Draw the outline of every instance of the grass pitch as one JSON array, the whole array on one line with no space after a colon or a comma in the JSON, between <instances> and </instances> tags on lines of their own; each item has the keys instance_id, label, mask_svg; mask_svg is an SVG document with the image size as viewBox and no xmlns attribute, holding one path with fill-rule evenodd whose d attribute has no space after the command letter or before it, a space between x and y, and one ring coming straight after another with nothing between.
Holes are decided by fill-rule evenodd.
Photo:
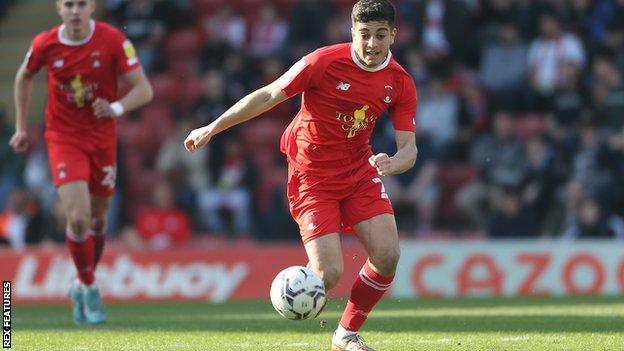
<instances>
[{"instance_id":1,"label":"grass pitch","mask_svg":"<svg viewBox=\"0 0 624 351\"><path fill-rule=\"evenodd\" d=\"M201 302L181 303L107 304L108 321L103 326L79 327L73 324L69 305L25 306L13 305L13 350L272 350L329 350L331 335L345 304L345 300L332 300L319 318L309 321L286 321L274 312L269 301L251 302L233 302L215 305ZM471 299L449 300L383 300L371 315L362 334L370 344L378 350L408 351L415 350L444 350L463 351L486 350L624 350L624 297L584 298Z\"/></svg>"}]
</instances>

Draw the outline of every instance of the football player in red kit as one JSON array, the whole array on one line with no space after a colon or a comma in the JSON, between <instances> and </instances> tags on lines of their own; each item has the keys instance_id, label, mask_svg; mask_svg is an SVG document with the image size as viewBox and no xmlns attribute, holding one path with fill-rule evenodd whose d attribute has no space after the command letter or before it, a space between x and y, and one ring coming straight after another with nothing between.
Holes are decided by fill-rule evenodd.
<instances>
[{"instance_id":1,"label":"football player in red kit","mask_svg":"<svg viewBox=\"0 0 624 351\"><path fill-rule=\"evenodd\" d=\"M329 289L335 285L343 272L340 234L342 224L351 226L369 255L352 288L349 300L332 341L332 350L371 350L358 333L369 313L391 284L400 255L397 231L392 207L384 188L381 177L406 171L413 166L417 156L414 119L417 101L413 78L394 60L389 49L396 35L394 6L386 0L362 0L354 5L352 13L352 42L324 47L304 57L279 79L245 97L209 125L193 130L184 142L190 153L206 145L212 137L226 129L255 117L293 96L302 93L301 109L282 136L280 149L286 154L289 166L288 179L288 196L291 214L298 223L309 261L308 266L320 275ZM376 120L387 109L396 133L397 152L393 156L373 153L369 142Z\"/></svg>"},{"instance_id":2,"label":"football player in red kit","mask_svg":"<svg viewBox=\"0 0 624 351\"><path fill-rule=\"evenodd\" d=\"M48 99L45 114L45 140L47 145L51 174L65 212L67 221L66 240L77 271L77 280L72 286L69 294L73 303L73 317L77 324L97 324L105 321L105 314L98 289L94 282L95 269L103 251L106 225L106 216L115 185L116 169L116 119L126 112L131 111L149 102L152 97L152 89L141 67L133 46L123 34L111 26L95 21L91 17L95 9L95 0L56 0L56 8L63 24L38 34L33 40L25 60L16 74L14 91L16 111L16 130L9 143L16 152L24 152L28 149L27 120L33 77L43 66L48 72L47 93ZM120 72L131 85L131 90L117 101L117 76Z\"/></svg>"}]
</instances>

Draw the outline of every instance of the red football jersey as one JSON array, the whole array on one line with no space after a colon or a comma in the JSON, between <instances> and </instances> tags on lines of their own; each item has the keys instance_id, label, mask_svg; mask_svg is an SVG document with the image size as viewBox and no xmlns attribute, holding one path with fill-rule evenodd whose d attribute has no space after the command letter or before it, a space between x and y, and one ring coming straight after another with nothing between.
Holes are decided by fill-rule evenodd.
<instances>
[{"instance_id":1,"label":"red football jersey","mask_svg":"<svg viewBox=\"0 0 624 351\"><path fill-rule=\"evenodd\" d=\"M140 64L134 48L131 43L120 31L109 25L101 22L90 21L90 34L83 41L71 41L63 36L64 25L58 26L37 35L33 40L26 58L28 71L34 73L45 65L48 75L48 100L45 113L46 131L46 140L75 140L100 144L115 142L115 120L110 118L96 118L91 107L94 100L99 97L112 102L117 99L117 72L128 72L140 66Z\"/></svg>"},{"instance_id":2,"label":"red football jersey","mask_svg":"<svg viewBox=\"0 0 624 351\"><path fill-rule=\"evenodd\" d=\"M392 57L390 52L384 63L373 69L360 64L350 42L321 48L303 58L278 80L284 92L290 97L303 92L300 110L283 134L281 140L281 150L287 155L289 163L297 170L321 175L334 175L350 171L358 167L373 154L369 142L376 120L385 110L389 110L393 126L397 130L414 132L417 100L415 84L412 78Z\"/></svg>"}]
</instances>

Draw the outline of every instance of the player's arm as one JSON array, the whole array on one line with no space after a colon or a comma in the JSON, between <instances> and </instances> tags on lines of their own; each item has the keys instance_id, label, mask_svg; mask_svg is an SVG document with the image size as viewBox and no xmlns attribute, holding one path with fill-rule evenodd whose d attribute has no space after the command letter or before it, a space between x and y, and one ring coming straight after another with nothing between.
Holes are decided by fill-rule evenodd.
<instances>
[{"instance_id":1,"label":"player's arm","mask_svg":"<svg viewBox=\"0 0 624 351\"><path fill-rule=\"evenodd\" d=\"M137 109L151 101L153 97L153 91L150 83L144 72L142 67L137 68L124 74L124 78L130 83L131 87L130 91L118 101L112 103L102 98L97 98L92 105L95 117L118 117L124 113Z\"/></svg>"},{"instance_id":2,"label":"player's arm","mask_svg":"<svg viewBox=\"0 0 624 351\"><path fill-rule=\"evenodd\" d=\"M395 133L395 138L397 146L397 151L395 155L391 157L384 153L377 154L370 157L369 160L370 164L375 168L380 176L393 175L402 173L414 166L418 152L416 145L415 136L415 132L397 130Z\"/></svg>"},{"instance_id":3,"label":"player's arm","mask_svg":"<svg viewBox=\"0 0 624 351\"><path fill-rule=\"evenodd\" d=\"M30 104L32 91L32 85L34 74L28 71L27 67L27 60L25 60L17 71L14 83L14 92L15 114L16 118L15 123L15 132L8 143L15 151L20 153L27 151L28 147L27 136L27 122L28 112Z\"/></svg>"},{"instance_id":4,"label":"player's arm","mask_svg":"<svg viewBox=\"0 0 624 351\"><path fill-rule=\"evenodd\" d=\"M190 153L206 145L214 135L243 122L247 121L269 110L280 103L288 99L287 94L283 91L279 82L276 81L251 93L240 100L209 125L191 131L184 143L185 147Z\"/></svg>"}]
</instances>

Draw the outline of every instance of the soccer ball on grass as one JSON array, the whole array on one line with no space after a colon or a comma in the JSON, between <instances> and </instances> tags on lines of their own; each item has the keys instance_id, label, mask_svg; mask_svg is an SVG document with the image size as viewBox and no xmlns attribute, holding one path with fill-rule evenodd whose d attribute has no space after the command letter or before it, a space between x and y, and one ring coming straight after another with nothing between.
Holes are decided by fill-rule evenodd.
<instances>
[{"instance_id":1,"label":"soccer ball on grass","mask_svg":"<svg viewBox=\"0 0 624 351\"><path fill-rule=\"evenodd\" d=\"M322 310L326 302L326 295L323 281L318 275L308 268L301 266L293 266L285 269L278 273L271 285L270 296L273 306L279 314L288 319L293 320L299 320L311 318L315 318Z\"/></svg>"}]
</instances>

